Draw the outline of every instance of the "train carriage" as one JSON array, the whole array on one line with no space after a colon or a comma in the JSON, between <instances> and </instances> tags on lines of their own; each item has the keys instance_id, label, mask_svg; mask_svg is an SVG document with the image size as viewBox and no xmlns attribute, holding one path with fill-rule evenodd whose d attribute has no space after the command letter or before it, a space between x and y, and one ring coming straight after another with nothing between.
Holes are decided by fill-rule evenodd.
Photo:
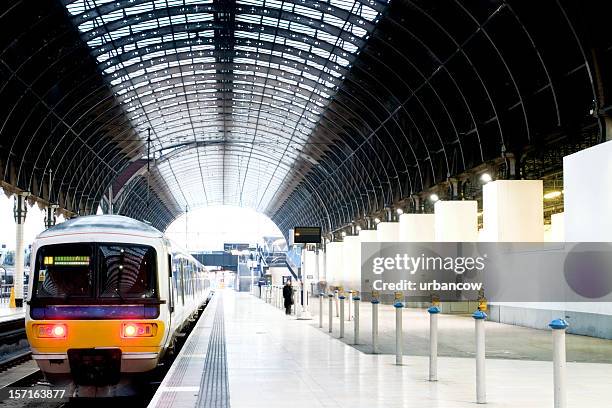
<instances>
[{"instance_id":1,"label":"train carriage","mask_svg":"<svg viewBox=\"0 0 612 408\"><path fill-rule=\"evenodd\" d=\"M33 356L41 369L51 381L63 381L67 379L75 384L99 386L117 384L123 377L152 370L156 367L161 357L172 348L185 325L194 318L210 296L210 281L206 269L190 255L179 249L159 231L144 223L122 216L104 215L79 217L65 222L43 232L36 239L32 248L32 271L26 308L26 329Z\"/></svg>"}]
</instances>

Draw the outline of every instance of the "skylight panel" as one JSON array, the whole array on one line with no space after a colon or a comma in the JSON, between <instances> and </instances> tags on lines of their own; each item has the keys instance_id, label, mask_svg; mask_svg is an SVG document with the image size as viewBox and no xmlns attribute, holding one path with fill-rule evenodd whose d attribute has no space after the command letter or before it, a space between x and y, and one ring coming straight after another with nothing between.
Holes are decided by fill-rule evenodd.
<instances>
[{"instance_id":1,"label":"skylight panel","mask_svg":"<svg viewBox=\"0 0 612 408\"><path fill-rule=\"evenodd\" d=\"M309 27L305 25L294 22L291 22L290 27L291 30L294 31L304 34L311 37L315 35L316 31L316 30Z\"/></svg>"},{"instance_id":2,"label":"skylight panel","mask_svg":"<svg viewBox=\"0 0 612 408\"><path fill-rule=\"evenodd\" d=\"M310 8L299 5L294 5L293 11L296 13L303 15L316 20L320 20L323 15L324 14L319 11Z\"/></svg>"},{"instance_id":3,"label":"skylight panel","mask_svg":"<svg viewBox=\"0 0 612 408\"><path fill-rule=\"evenodd\" d=\"M215 18L214 17L213 15L209 13L199 13L195 14L188 14L187 17L187 21L190 22L194 22L211 21Z\"/></svg>"},{"instance_id":4,"label":"skylight panel","mask_svg":"<svg viewBox=\"0 0 612 408\"><path fill-rule=\"evenodd\" d=\"M129 7L124 8L126 15L128 15L129 16L142 13L148 11L154 10L154 6L153 2L146 2L139 4Z\"/></svg>"},{"instance_id":5,"label":"skylight panel","mask_svg":"<svg viewBox=\"0 0 612 408\"><path fill-rule=\"evenodd\" d=\"M328 0L331 5L345 10L352 11L356 10L357 8L355 1L351 0Z\"/></svg>"}]
</instances>

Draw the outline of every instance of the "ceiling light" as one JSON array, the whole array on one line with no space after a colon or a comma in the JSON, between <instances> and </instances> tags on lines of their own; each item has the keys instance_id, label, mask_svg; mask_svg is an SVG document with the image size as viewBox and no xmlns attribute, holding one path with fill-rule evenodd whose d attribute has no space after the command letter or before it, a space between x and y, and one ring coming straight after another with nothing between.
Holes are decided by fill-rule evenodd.
<instances>
[{"instance_id":1,"label":"ceiling light","mask_svg":"<svg viewBox=\"0 0 612 408\"><path fill-rule=\"evenodd\" d=\"M375 224L379 224L381 221L379 218L375 218L374 220Z\"/></svg>"},{"instance_id":2,"label":"ceiling light","mask_svg":"<svg viewBox=\"0 0 612 408\"><path fill-rule=\"evenodd\" d=\"M480 181L485 184L493 180L490 174L488 173L483 173L480 177Z\"/></svg>"},{"instance_id":3,"label":"ceiling light","mask_svg":"<svg viewBox=\"0 0 612 408\"><path fill-rule=\"evenodd\" d=\"M399 208L398 207L396 211L398 215L402 215L404 213L403 209Z\"/></svg>"},{"instance_id":4,"label":"ceiling light","mask_svg":"<svg viewBox=\"0 0 612 408\"><path fill-rule=\"evenodd\" d=\"M551 200L559 197L563 194L562 193L561 191L551 191L546 193L545 193L543 197L546 200Z\"/></svg>"},{"instance_id":5,"label":"ceiling light","mask_svg":"<svg viewBox=\"0 0 612 408\"><path fill-rule=\"evenodd\" d=\"M438 201L439 201L439 197L438 195L434 193L429 196L430 201L434 202L434 203Z\"/></svg>"}]
</instances>

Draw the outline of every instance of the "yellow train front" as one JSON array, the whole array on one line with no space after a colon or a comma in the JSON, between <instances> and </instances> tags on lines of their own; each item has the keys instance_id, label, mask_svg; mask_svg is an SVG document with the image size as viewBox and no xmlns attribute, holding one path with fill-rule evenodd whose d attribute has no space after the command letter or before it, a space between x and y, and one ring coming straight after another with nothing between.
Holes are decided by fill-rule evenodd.
<instances>
[{"instance_id":1,"label":"yellow train front","mask_svg":"<svg viewBox=\"0 0 612 408\"><path fill-rule=\"evenodd\" d=\"M174 345L175 339L206 301L210 289L206 271L193 257L176 249L162 233L146 224L121 216L88 216L70 220L46 231L37 237L32 250L32 274L26 312L26 329L33 357L50 382L95 387L116 387L125 378L155 369L161 357Z\"/></svg>"}]
</instances>

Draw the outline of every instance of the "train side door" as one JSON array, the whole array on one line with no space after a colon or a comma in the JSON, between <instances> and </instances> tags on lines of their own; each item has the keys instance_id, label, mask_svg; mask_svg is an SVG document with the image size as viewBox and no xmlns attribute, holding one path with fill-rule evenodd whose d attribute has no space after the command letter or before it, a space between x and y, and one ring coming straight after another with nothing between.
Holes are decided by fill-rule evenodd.
<instances>
[{"instance_id":1,"label":"train side door","mask_svg":"<svg viewBox=\"0 0 612 408\"><path fill-rule=\"evenodd\" d=\"M174 313L175 297L175 286L173 283L173 264L172 255L168 253L167 263L168 261L168 292L169 306L169 310L170 314Z\"/></svg>"}]
</instances>

